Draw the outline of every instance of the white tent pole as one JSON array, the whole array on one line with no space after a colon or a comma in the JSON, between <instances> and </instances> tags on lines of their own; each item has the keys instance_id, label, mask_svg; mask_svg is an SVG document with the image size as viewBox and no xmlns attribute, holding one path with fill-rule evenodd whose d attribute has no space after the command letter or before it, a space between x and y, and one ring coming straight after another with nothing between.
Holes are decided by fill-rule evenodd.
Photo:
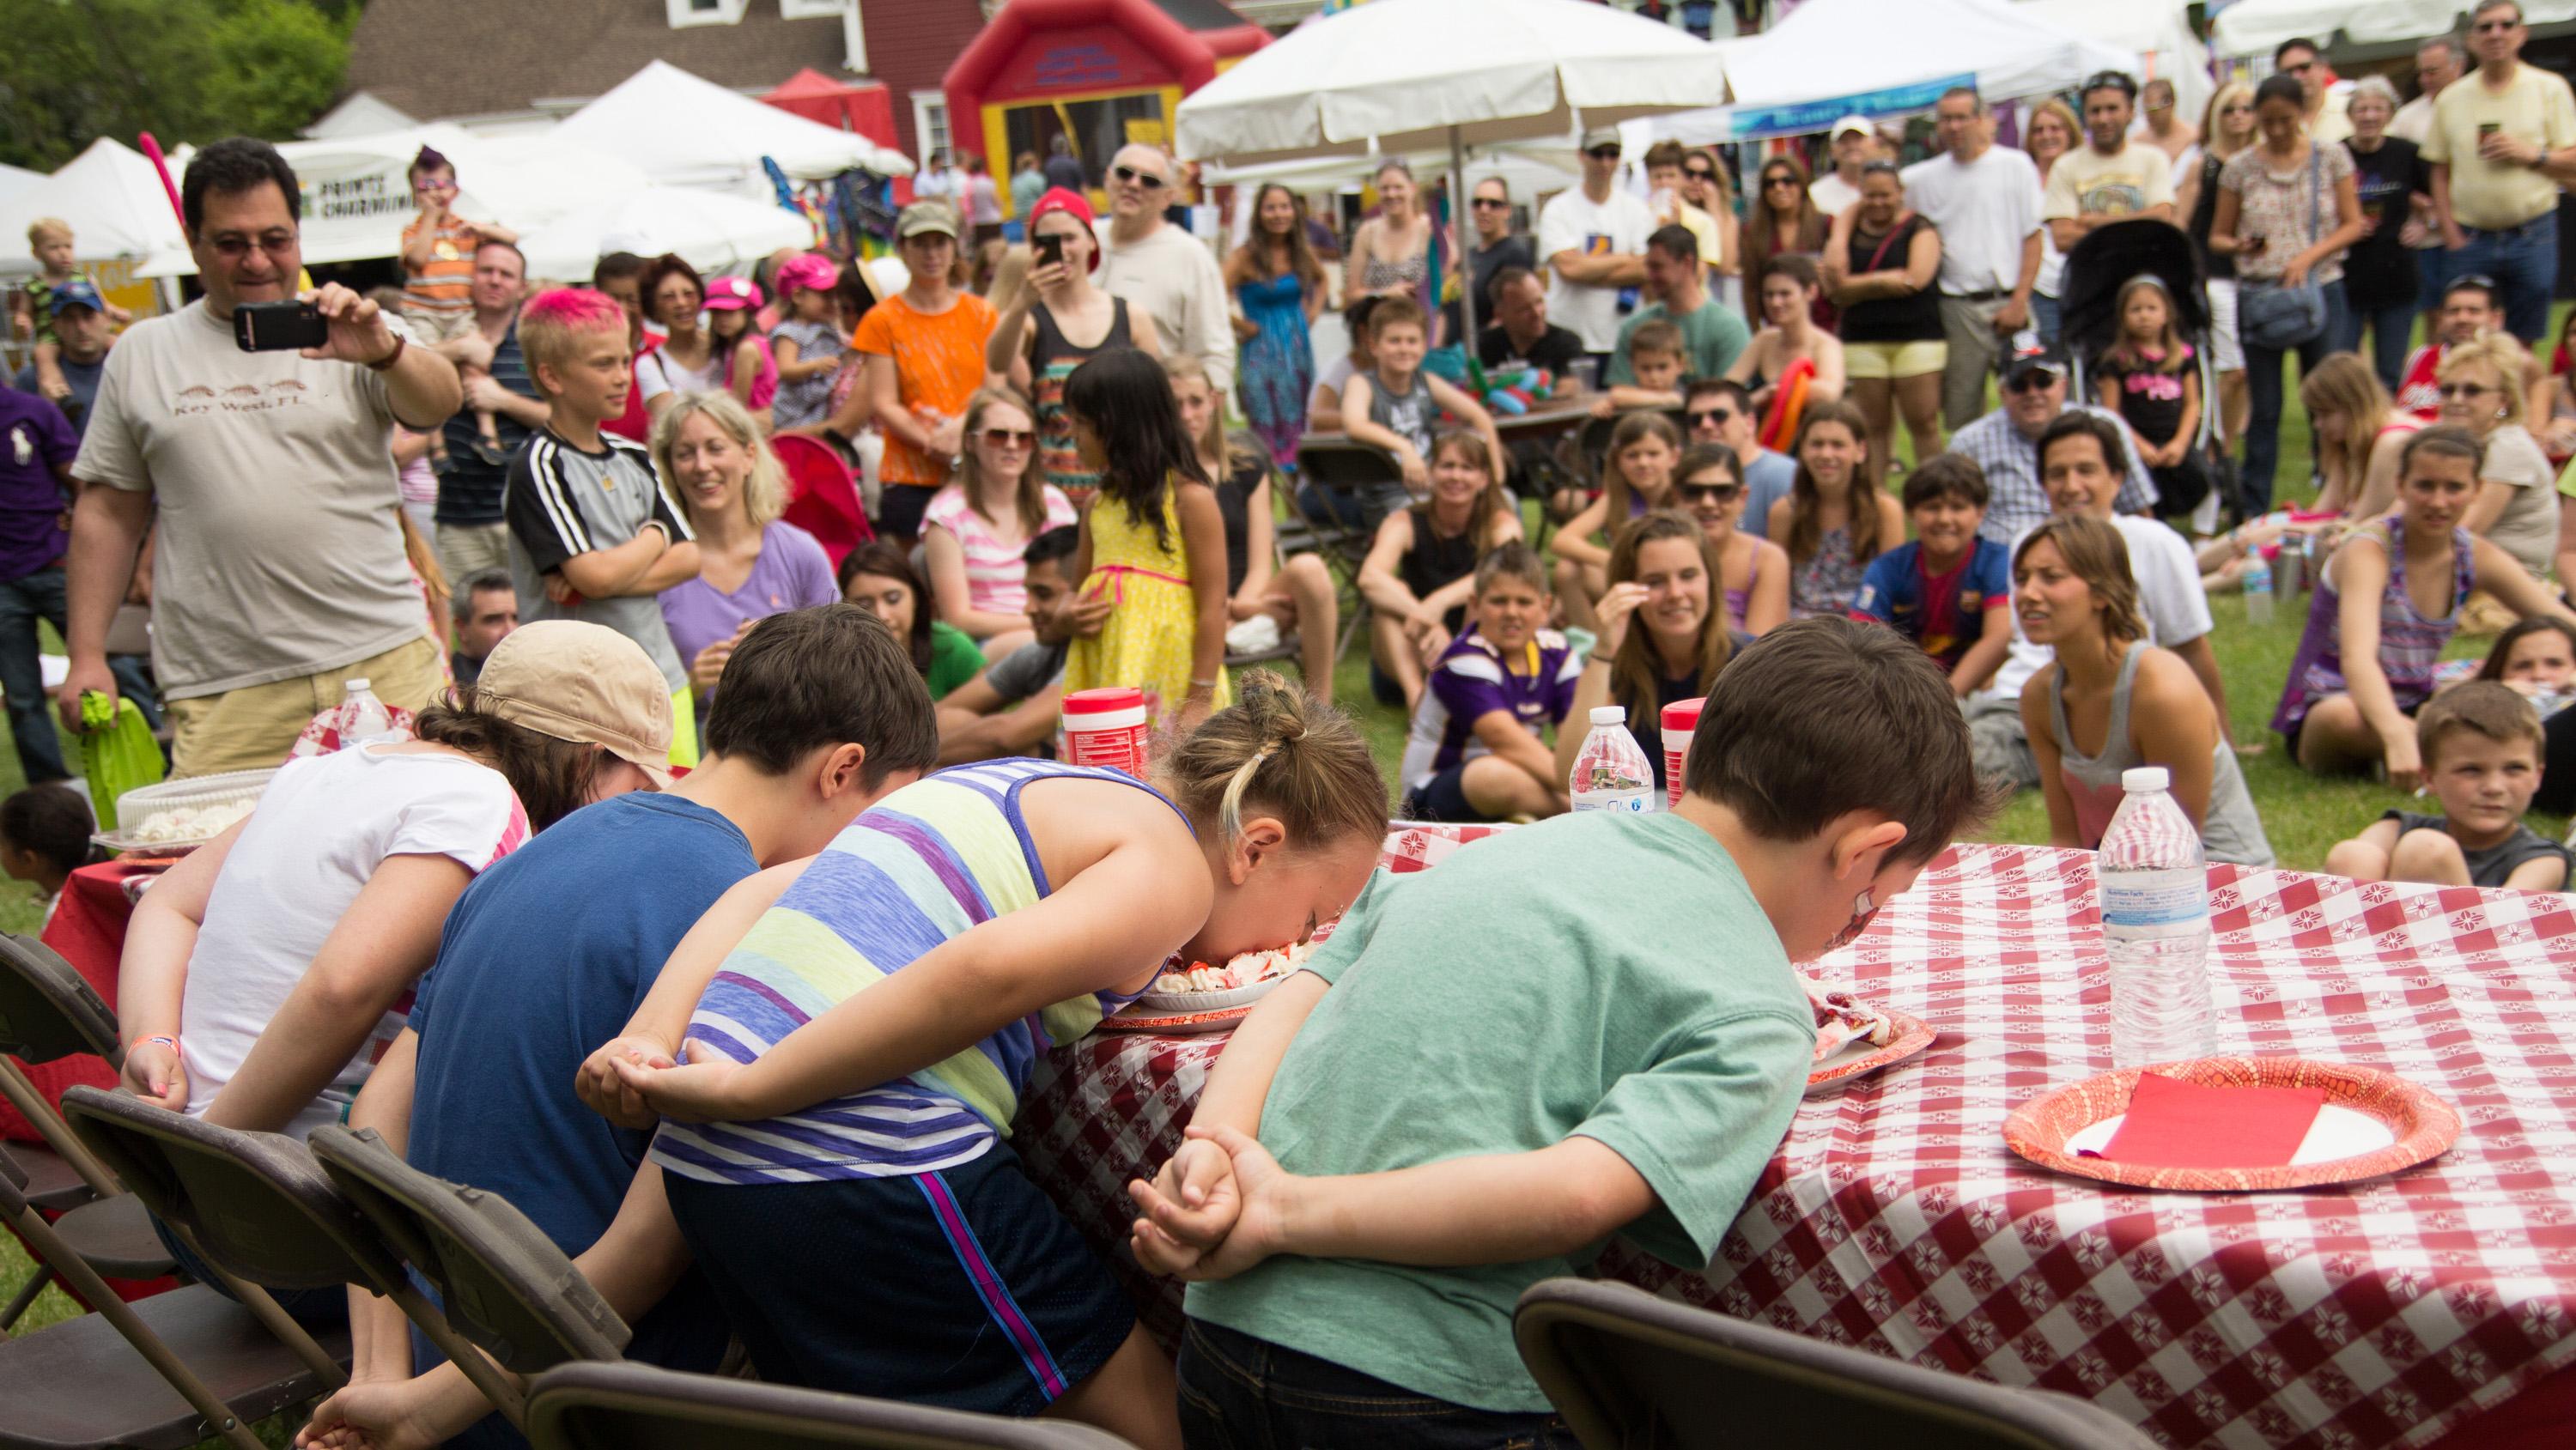
<instances>
[{"instance_id":1,"label":"white tent pole","mask_svg":"<svg viewBox=\"0 0 2576 1450\"><path fill-rule=\"evenodd\" d=\"M1465 155L1459 127L1452 125L1449 130L1451 183L1450 220L1452 230L1457 239L1456 260L1461 269L1461 303L1464 337L1461 341L1467 357L1472 361L1476 355L1478 313L1470 251L1473 233L1468 214L1472 205L1465 179Z\"/></svg>"}]
</instances>

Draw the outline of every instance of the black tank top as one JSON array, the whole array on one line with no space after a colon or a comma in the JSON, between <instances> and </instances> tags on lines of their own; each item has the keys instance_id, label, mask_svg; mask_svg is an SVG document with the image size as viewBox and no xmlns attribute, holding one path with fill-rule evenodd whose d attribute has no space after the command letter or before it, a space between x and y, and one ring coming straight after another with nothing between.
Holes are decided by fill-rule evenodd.
<instances>
[{"instance_id":1,"label":"black tank top","mask_svg":"<svg viewBox=\"0 0 2576 1450\"><path fill-rule=\"evenodd\" d=\"M1230 596L1240 589L1248 573L1249 531L1249 498L1265 477L1266 469L1259 461L1249 461L1237 465L1214 486L1223 521L1227 552L1227 591Z\"/></svg>"},{"instance_id":2,"label":"black tank top","mask_svg":"<svg viewBox=\"0 0 2576 1450\"><path fill-rule=\"evenodd\" d=\"M1127 299L1113 296L1113 324L1100 343L1087 347L1074 344L1059 329L1049 308L1042 302L1032 307L1030 314L1037 326L1031 362L1032 372L1042 374L1057 360L1066 360L1076 364L1105 349L1132 345Z\"/></svg>"},{"instance_id":3,"label":"black tank top","mask_svg":"<svg viewBox=\"0 0 2576 1450\"><path fill-rule=\"evenodd\" d=\"M1435 531L1427 504L1410 506L1414 545L1400 559L1398 574L1417 599L1423 599L1474 571L1478 560L1474 524L1460 534L1444 538ZM1464 622L1465 606L1452 607L1443 621L1453 636L1461 631Z\"/></svg>"},{"instance_id":4,"label":"black tank top","mask_svg":"<svg viewBox=\"0 0 2576 1450\"><path fill-rule=\"evenodd\" d=\"M1940 340L1945 336L1940 314L1937 287L1927 287L1909 296L1875 298L1845 306L1839 323L1842 341L1878 343ZM1848 242L1848 275L1856 277L1873 271L1902 270L1907 264L1911 241L1928 223L1919 215L1911 215L1882 239L1865 236L1856 224Z\"/></svg>"}]
</instances>

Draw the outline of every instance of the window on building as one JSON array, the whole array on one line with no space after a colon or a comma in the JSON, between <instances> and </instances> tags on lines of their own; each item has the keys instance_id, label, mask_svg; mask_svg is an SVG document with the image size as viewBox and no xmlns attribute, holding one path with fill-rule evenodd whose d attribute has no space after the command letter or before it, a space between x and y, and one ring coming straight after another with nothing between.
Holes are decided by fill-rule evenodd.
<instances>
[{"instance_id":1,"label":"window on building","mask_svg":"<svg viewBox=\"0 0 2576 1450\"><path fill-rule=\"evenodd\" d=\"M948 110L943 91L916 91L911 96L913 111L917 162L925 168L930 165L935 154L946 151L954 157Z\"/></svg>"},{"instance_id":2,"label":"window on building","mask_svg":"<svg viewBox=\"0 0 2576 1450\"><path fill-rule=\"evenodd\" d=\"M666 14L669 25L674 28L714 25L733 25L743 20L748 0L666 0Z\"/></svg>"}]
</instances>

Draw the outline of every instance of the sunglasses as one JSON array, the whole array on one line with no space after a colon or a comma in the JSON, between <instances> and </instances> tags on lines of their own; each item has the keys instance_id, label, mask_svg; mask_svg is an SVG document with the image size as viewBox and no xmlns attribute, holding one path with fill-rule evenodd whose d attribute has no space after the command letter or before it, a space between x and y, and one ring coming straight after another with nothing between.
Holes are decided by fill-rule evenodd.
<instances>
[{"instance_id":1,"label":"sunglasses","mask_svg":"<svg viewBox=\"0 0 2576 1450\"><path fill-rule=\"evenodd\" d=\"M1477 197L1472 199L1471 207L1476 210L1508 210L1511 205L1508 199L1501 199Z\"/></svg>"},{"instance_id":2,"label":"sunglasses","mask_svg":"<svg viewBox=\"0 0 2576 1450\"><path fill-rule=\"evenodd\" d=\"M983 441L989 446L997 448L1027 448L1033 446L1036 438L1034 431L987 428L982 433Z\"/></svg>"},{"instance_id":3,"label":"sunglasses","mask_svg":"<svg viewBox=\"0 0 2576 1450\"><path fill-rule=\"evenodd\" d=\"M1795 188L1798 184L1797 178L1790 174L1778 174L1763 178L1762 186L1766 189L1781 187Z\"/></svg>"},{"instance_id":4,"label":"sunglasses","mask_svg":"<svg viewBox=\"0 0 2576 1450\"><path fill-rule=\"evenodd\" d=\"M1621 147L1614 145L1590 148L1583 154L1595 160L1619 160L1623 153Z\"/></svg>"},{"instance_id":5,"label":"sunglasses","mask_svg":"<svg viewBox=\"0 0 2576 1450\"><path fill-rule=\"evenodd\" d=\"M2041 391L2056 384L2060 376L2052 369L2040 367L2024 370L2006 383L2006 391L2014 393L2027 393Z\"/></svg>"},{"instance_id":6,"label":"sunglasses","mask_svg":"<svg viewBox=\"0 0 2576 1450\"><path fill-rule=\"evenodd\" d=\"M2294 75L2305 75L2313 69L2314 61L2286 65L2279 67L2279 73Z\"/></svg>"},{"instance_id":7,"label":"sunglasses","mask_svg":"<svg viewBox=\"0 0 2576 1450\"><path fill-rule=\"evenodd\" d=\"M1742 494L1742 485L1731 483L1715 484L1684 484L1676 486L1676 493L1686 501L1700 499L1721 503L1732 501Z\"/></svg>"},{"instance_id":8,"label":"sunglasses","mask_svg":"<svg viewBox=\"0 0 2576 1450\"><path fill-rule=\"evenodd\" d=\"M1162 189L1168 184L1163 177L1143 172L1125 165L1117 165L1112 168L1112 175L1118 182L1133 184L1147 191Z\"/></svg>"},{"instance_id":9,"label":"sunglasses","mask_svg":"<svg viewBox=\"0 0 2576 1450\"><path fill-rule=\"evenodd\" d=\"M2471 28L2477 33L2501 33L2518 28L2522 22L2500 22L2490 21L2477 23Z\"/></svg>"},{"instance_id":10,"label":"sunglasses","mask_svg":"<svg viewBox=\"0 0 2576 1450\"><path fill-rule=\"evenodd\" d=\"M1684 418L1694 428L1702 425L1723 426L1738 416L1732 408L1720 407L1687 412Z\"/></svg>"},{"instance_id":11,"label":"sunglasses","mask_svg":"<svg viewBox=\"0 0 2576 1450\"><path fill-rule=\"evenodd\" d=\"M2452 383L2439 385L2436 392L2445 399L2472 399L2492 393L2500 392L2501 389L2473 383Z\"/></svg>"},{"instance_id":12,"label":"sunglasses","mask_svg":"<svg viewBox=\"0 0 2576 1450\"><path fill-rule=\"evenodd\" d=\"M1714 180L1717 174L1714 169L1706 167L1685 167L1684 171L1687 176L1700 180Z\"/></svg>"}]
</instances>

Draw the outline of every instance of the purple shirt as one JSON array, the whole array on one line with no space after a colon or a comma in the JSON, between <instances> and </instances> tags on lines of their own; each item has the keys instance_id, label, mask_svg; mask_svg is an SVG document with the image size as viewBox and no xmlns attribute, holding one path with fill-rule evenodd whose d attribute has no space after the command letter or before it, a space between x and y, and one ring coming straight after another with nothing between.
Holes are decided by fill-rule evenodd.
<instances>
[{"instance_id":1,"label":"purple shirt","mask_svg":"<svg viewBox=\"0 0 2576 1450\"><path fill-rule=\"evenodd\" d=\"M1475 721L1496 710L1507 711L1537 739L1548 724L1563 726L1584 661L1572 653L1565 637L1555 630L1541 629L1517 659L1508 660L1474 628L1453 641L1431 670L1424 694L1414 715L1399 774L1408 790L1451 768L1490 751L1474 734Z\"/></svg>"},{"instance_id":2,"label":"purple shirt","mask_svg":"<svg viewBox=\"0 0 2576 1450\"><path fill-rule=\"evenodd\" d=\"M67 535L60 525L60 516L67 503L67 487L55 473L57 467L67 468L78 451L80 442L59 406L33 393L0 387L0 580L18 580L61 561L67 547Z\"/></svg>"},{"instance_id":3,"label":"purple shirt","mask_svg":"<svg viewBox=\"0 0 2576 1450\"><path fill-rule=\"evenodd\" d=\"M698 654L711 644L731 638L743 622L801 608L833 603L839 598L828 556L812 535L781 520L764 527L761 550L741 588L722 592L698 577L663 591L658 598L671 641L684 665L692 665Z\"/></svg>"}]
</instances>

